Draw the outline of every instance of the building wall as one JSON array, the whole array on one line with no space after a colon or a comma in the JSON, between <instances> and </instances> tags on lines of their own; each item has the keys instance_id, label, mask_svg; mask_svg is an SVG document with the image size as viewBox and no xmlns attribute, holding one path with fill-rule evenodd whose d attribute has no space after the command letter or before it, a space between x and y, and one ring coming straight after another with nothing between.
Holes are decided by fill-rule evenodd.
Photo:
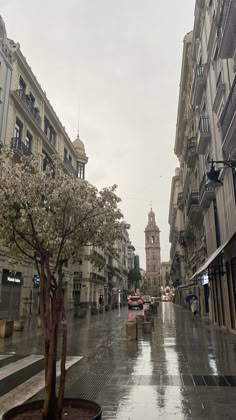
<instances>
[{"instance_id":1,"label":"building wall","mask_svg":"<svg viewBox=\"0 0 236 420\"><path fill-rule=\"evenodd\" d=\"M224 252L219 254L208 267L209 284L202 285L202 277L194 275L201 266L217 249L221 245L230 240L236 229L235 191L233 181L233 171L223 162L235 159L236 112L233 105L236 95L235 61L236 57L235 41L236 29L235 24L236 14L235 1L208 1L204 2L196 0L195 7L193 32L186 35L184 42L175 145L175 153L179 159L180 167L180 187L183 193L183 200L180 207L183 215L183 226L177 242L173 233L178 225L180 231L181 222L174 215L174 207L176 203L173 192L170 201L170 227L171 259L172 263L171 272L174 276L178 270L178 261L175 257L179 242L183 250L186 292L192 287L191 282L195 281L194 290L199 295L200 311L202 316L208 316L213 322L235 331L236 282L234 265L236 250L236 240L232 239L225 248ZM216 161L213 168L221 170L220 175L221 184L209 182L207 173L210 169L209 159ZM191 192L196 192L195 201L195 208L188 205ZM192 136L194 147L188 149L190 136Z\"/></svg>"},{"instance_id":2,"label":"building wall","mask_svg":"<svg viewBox=\"0 0 236 420\"><path fill-rule=\"evenodd\" d=\"M9 102L10 88L12 73L13 54L15 48L14 43L8 42L6 30L5 25L0 15L0 142L4 143L5 139L7 120L8 104Z\"/></svg>"}]
</instances>

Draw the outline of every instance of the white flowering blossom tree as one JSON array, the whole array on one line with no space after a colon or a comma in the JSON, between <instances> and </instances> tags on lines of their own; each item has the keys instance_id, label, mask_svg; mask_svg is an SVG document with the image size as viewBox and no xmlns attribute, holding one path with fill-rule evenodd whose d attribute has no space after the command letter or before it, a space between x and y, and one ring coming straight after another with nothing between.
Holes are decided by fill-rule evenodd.
<instances>
[{"instance_id":1,"label":"white flowering blossom tree","mask_svg":"<svg viewBox=\"0 0 236 420\"><path fill-rule=\"evenodd\" d=\"M53 160L47 171L41 172L38 157L32 157L22 158L20 163L14 162L10 152L2 148L0 156L0 235L1 245L7 247L14 256L22 256L33 261L40 277L40 314L45 347L45 396L42 414L42 419L53 420L60 419L62 414L65 384L65 371L67 332L66 320L62 289L63 275L63 265L72 257L80 256L84 247L88 245L95 245L100 247L111 246L120 235L125 224L122 220L123 217L118 207L120 199L115 195L116 186L99 191L89 183L63 173L61 166L57 159ZM58 329L61 322L63 330L61 352L61 374L58 394L56 392L56 369L58 334Z\"/></svg>"}]
</instances>

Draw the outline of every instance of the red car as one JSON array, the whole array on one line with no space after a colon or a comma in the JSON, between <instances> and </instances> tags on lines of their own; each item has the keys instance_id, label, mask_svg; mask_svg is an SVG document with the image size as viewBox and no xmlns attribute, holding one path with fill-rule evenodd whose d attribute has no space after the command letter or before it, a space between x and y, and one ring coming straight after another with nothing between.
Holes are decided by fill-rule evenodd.
<instances>
[{"instance_id":1,"label":"red car","mask_svg":"<svg viewBox=\"0 0 236 420\"><path fill-rule=\"evenodd\" d=\"M128 299L128 309L136 308L143 309L143 298L142 300L141 296L130 296Z\"/></svg>"}]
</instances>

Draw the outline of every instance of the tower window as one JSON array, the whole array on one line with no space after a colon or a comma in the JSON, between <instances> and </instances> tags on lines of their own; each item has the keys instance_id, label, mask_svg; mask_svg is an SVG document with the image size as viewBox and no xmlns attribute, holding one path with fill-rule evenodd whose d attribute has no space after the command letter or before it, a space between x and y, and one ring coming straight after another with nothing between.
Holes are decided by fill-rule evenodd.
<instances>
[{"instance_id":1,"label":"tower window","mask_svg":"<svg viewBox=\"0 0 236 420\"><path fill-rule=\"evenodd\" d=\"M153 236L151 236L151 243L154 244L155 242L155 237Z\"/></svg>"}]
</instances>

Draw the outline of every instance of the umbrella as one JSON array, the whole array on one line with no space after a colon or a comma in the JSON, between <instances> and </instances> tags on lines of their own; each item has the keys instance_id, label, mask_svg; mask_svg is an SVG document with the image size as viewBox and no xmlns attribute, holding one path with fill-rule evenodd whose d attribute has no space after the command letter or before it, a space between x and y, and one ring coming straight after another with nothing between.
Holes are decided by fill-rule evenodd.
<instances>
[{"instance_id":1,"label":"umbrella","mask_svg":"<svg viewBox=\"0 0 236 420\"><path fill-rule=\"evenodd\" d=\"M188 304L193 298L194 297L197 301L197 296L194 294L191 294L187 295L185 299Z\"/></svg>"}]
</instances>

